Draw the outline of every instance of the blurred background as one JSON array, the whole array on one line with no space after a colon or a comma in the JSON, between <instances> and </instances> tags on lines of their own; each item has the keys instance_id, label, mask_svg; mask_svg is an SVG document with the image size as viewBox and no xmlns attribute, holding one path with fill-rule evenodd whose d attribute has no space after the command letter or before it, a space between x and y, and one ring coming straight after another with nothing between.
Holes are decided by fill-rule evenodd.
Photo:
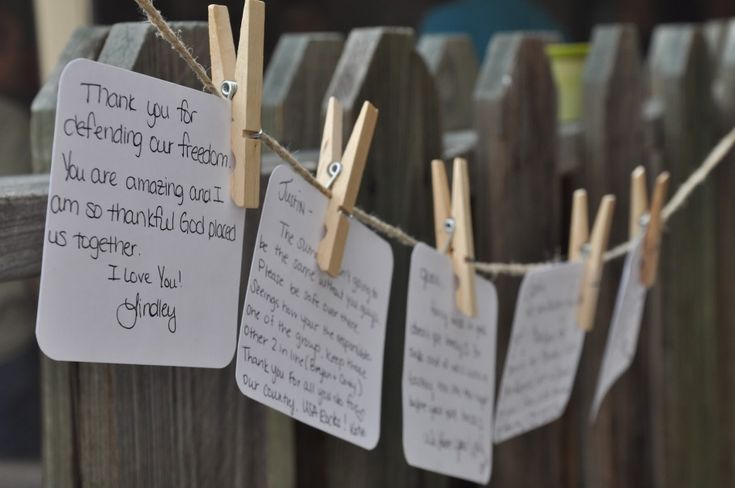
<instances>
[{"instance_id":1,"label":"blurred background","mask_svg":"<svg viewBox=\"0 0 735 488\"><path fill-rule=\"evenodd\" d=\"M641 51L645 52L654 26L661 23L694 22L735 16L735 2L728 0L472 0L451 1L431 0L371 1L339 0L267 0L266 33L266 60L270 55L280 35L285 32L322 31L348 32L355 27L379 25L411 26L418 32L468 32L481 61L490 36L497 31L531 29L558 30L569 41L586 41L594 24L614 22L636 23L640 33ZM80 26L141 20L141 16L133 0L111 2L100 0L0 0L0 175L30 173L29 111L34 95L53 69L60 53L74 29ZM38 352L34 337L36 282L0 283L0 486L40 486L40 416ZM154 3L169 20L206 20L208 0L159 0ZM243 0L220 2L229 5L232 20L239 24Z\"/></svg>"}]
</instances>

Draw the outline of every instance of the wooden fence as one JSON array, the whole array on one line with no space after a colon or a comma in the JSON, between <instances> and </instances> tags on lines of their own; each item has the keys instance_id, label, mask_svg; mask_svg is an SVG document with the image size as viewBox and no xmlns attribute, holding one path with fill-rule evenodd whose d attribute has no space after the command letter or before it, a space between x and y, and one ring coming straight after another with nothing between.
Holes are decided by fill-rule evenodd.
<instances>
[{"instance_id":1,"label":"wooden fence","mask_svg":"<svg viewBox=\"0 0 735 488\"><path fill-rule=\"evenodd\" d=\"M559 125L556 114L557 97L544 47L554 33L509 33L495 36L480 64L465 36L437 35L417 40L409 28L359 28L348 34L289 34L282 37L265 74L263 128L294 150L303 162L315 161L327 97L337 96L345 106L345 128L351 128L362 100L371 100L381 111L360 194L361 207L429 242L432 238L429 163L432 158L465 155L470 161L477 258L482 261L532 261L552 258L565 248L572 189L586 187L593 205L609 191L618 196L611 243L627 240L629 177L635 165L644 164L651 175L668 168L674 188L697 166L709 148L735 121L735 23L711 22L704 25L659 25L646 61L641 58L637 30L628 24L595 27L583 79L583 113L580 121ZM571 403L563 419L495 447L492 487L721 487L735 480L735 255L729 257L735 240L735 161L727 161L671 222L665 235L659 283L650 295L634 365L613 388L593 426L588 417L622 265L619 261L606 266L595 329L588 335ZM395 269L386 340L382 426L379 447L368 452L293 421L243 397L234 382L234 364L222 370L55 362L42 359L44 473L49 486L377 487L459 486L465 483L408 467L404 459L401 440L401 378L409 249L395 244ZM77 30L63 53L58 69L33 103L33 166L38 175L0 178L0 282L39 275L59 69L72 58L85 57L198 88L188 69L146 23L130 23ZM498 376L504 361L518 279L499 276ZM207 25L194 22L176 24L200 61L208 60ZM247 277L259 217L257 211L248 211L242 277ZM264 183L278 160L266 153L262 177Z\"/></svg>"}]
</instances>

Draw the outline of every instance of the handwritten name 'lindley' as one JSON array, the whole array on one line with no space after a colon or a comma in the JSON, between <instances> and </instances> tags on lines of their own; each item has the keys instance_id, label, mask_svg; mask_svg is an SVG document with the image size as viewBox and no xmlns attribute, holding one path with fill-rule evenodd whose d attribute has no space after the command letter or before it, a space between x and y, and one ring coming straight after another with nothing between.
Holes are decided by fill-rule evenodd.
<instances>
[{"instance_id":1,"label":"handwritten name 'lindley'","mask_svg":"<svg viewBox=\"0 0 735 488\"><path fill-rule=\"evenodd\" d=\"M149 318L157 318L168 319L167 324L168 330L172 333L176 333L176 307L171 305L159 298L149 302L141 300L140 293L136 293L135 298L131 301L126 297L122 303L116 308L116 318L118 325L126 329L132 329L137 325L138 319Z\"/></svg>"}]
</instances>

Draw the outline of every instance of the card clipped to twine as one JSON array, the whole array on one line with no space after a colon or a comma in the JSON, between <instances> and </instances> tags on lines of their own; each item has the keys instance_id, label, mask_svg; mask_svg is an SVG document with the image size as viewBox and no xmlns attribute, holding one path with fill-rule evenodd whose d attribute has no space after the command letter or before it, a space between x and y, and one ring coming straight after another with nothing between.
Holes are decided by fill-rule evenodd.
<instances>
[{"instance_id":1,"label":"card clipped to twine","mask_svg":"<svg viewBox=\"0 0 735 488\"><path fill-rule=\"evenodd\" d=\"M700 165L680 186L663 209L662 218L664 224L685 205L691 194L707 179L710 174L726 156L735 144L735 127L714 146L714 147ZM193 56L191 51L154 6L151 0L134 0L138 5L159 34L187 64L201 82L206 91L222 96L214 86L206 70ZM398 227L385 222L377 217L355 207L352 214L360 222L386 237L406 246L415 246L419 241ZM279 158L290 166L310 184L326 196L331 196L330 190L321 185L311 173L282 145L266 132L262 132L261 139ZM500 275L513 276L523 276L533 268L554 263L556 261L549 261L534 263L526 263L478 262L473 263L477 272L493 277ZM625 256L633 245L633 241L626 241L605 252L603 261L608 262Z\"/></svg>"}]
</instances>

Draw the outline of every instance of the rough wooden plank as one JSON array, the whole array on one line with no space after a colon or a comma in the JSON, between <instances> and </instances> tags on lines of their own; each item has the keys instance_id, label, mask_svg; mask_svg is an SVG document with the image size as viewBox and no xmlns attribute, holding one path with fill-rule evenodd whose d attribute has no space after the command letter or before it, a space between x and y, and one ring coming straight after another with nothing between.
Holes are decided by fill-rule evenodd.
<instances>
[{"instance_id":1,"label":"rough wooden plank","mask_svg":"<svg viewBox=\"0 0 735 488\"><path fill-rule=\"evenodd\" d=\"M44 467L47 483L54 486L193 486L292 486L296 477L292 423L281 415L245 398L238 390L234 381L234 363L224 370L66 363L44 359L43 370L44 414ZM152 27L142 23L114 25L97 60L199 89L199 83L185 64L163 41L155 36ZM207 24L200 22L174 23L199 60L207 61L208 43ZM244 277L249 270L257 224L258 212L248 212L243 263Z\"/></svg>"},{"instance_id":2,"label":"rough wooden plank","mask_svg":"<svg viewBox=\"0 0 735 488\"><path fill-rule=\"evenodd\" d=\"M424 60L430 73L434 77L439 94L442 120L444 132L466 129L472 126L472 94L478 73L478 62L471 39L465 34L428 34L421 37L417 46L417 50Z\"/></svg>"},{"instance_id":3,"label":"rough wooden plank","mask_svg":"<svg viewBox=\"0 0 735 488\"><path fill-rule=\"evenodd\" d=\"M731 68L735 63L735 26L735 18L727 23L720 59L711 61L710 66L712 66L714 74L713 87L713 96L715 103L715 112L718 118L719 123L727 130L733 126L732 121L732 116L735 112L735 91L731 88L735 82L735 70Z\"/></svg>"},{"instance_id":4,"label":"rough wooden plank","mask_svg":"<svg viewBox=\"0 0 735 488\"><path fill-rule=\"evenodd\" d=\"M80 486L78 449L75 443L76 437L74 418L73 393L76 389L75 374L78 366L74 363L60 363L52 361L41 354L41 387L42 409L42 455L43 477L47 484L64 488Z\"/></svg>"},{"instance_id":5,"label":"rough wooden plank","mask_svg":"<svg viewBox=\"0 0 735 488\"><path fill-rule=\"evenodd\" d=\"M537 261L551 258L560 245L558 227L558 193L556 173L556 94L543 41L530 35L515 33L495 35L489 46L474 93L475 126L477 133L477 159L471 166L474 199L477 259L483 261ZM558 421L496 446L494 456L493 479L496 486L536 486L565 487L561 431ZM520 280L500 276L495 282L499 299L498 336L498 384L505 361L516 294Z\"/></svg>"},{"instance_id":6,"label":"rough wooden plank","mask_svg":"<svg viewBox=\"0 0 735 488\"><path fill-rule=\"evenodd\" d=\"M42 472L40 463L32 461L27 461L5 460L0 463L0 488L40 488L43 486L42 481Z\"/></svg>"},{"instance_id":7,"label":"rough wooden plank","mask_svg":"<svg viewBox=\"0 0 735 488\"><path fill-rule=\"evenodd\" d=\"M323 103L324 110L329 96L336 96L343 104L346 130L352 126L364 100L368 100L379 109L379 116L364 175L358 203L360 207L425 239L429 239L432 231L429 173L430 160L441 155L441 135L438 117L438 98L433 80L415 49L413 31L402 28L354 29L348 38ZM381 426L381 436L377 449L369 452L342 442L309 432L299 439L299 445L311 445L309 451L315 450L313 457L303 459L310 452L304 452L298 467L321 464L320 469L299 473L302 486L413 486L427 479L443 485L447 479L407 467L403 453L401 435L401 376L395 373L402 369L405 312L405 296L410 249L394 244L394 271L386 337ZM299 435L311 429L303 427Z\"/></svg>"},{"instance_id":8,"label":"rough wooden plank","mask_svg":"<svg viewBox=\"0 0 735 488\"><path fill-rule=\"evenodd\" d=\"M663 297L663 341L667 345L663 383L665 392L663 407L666 431L666 480L668 484L683 487L706 486L720 486L717 469L718 440L717 409L717 365L718 329L715 317L715 228L714 183L709 182L693 194L686 207L668 223L668 234L664 236L661 265L661 278ZM650 56L653 95L660 100L663 110L663 165L671 174L671 187L676 188L699 165L713 142L713 122L711 100L708 51L700 29L693 25L658 26L655 31Z\"/></svg>"},{"instance_id":9,"label":"rough wooden plank","mask_svg":"<svg viewBox=\"0 0 735 488\"><path fill-rule=\"evenodd\" d=\"M465 159L472 159L475 153L477 142L477 137L476 132L472 129L466 129L457 131L445 132L442 137L443 143L443 160L450 161L457 157Z\"/></svg>"},{"instance_id":10,"label":"rough wooden plank","mask_svg":"<svg viewBox=\"0 0 735 488\"><path fill-rule=\"evenodd\" d=\"M56 486L247 486L275 487L292 486L295 479L294 448L292 423L288 418L244 397L234 383L234 363L222 370L70 363L57 362L44 358L43 388L45 402L55 408L44 408L45 440L44 476ZM260 210L249 210L245 235L254 236L245 243L245 256L252 256ZM249 275L250 259L243 259L243 276ZM269 174L262 175L262 184L266 184Z\"/></svg>"},{"instance_id":11,"label":"rough wooden plank","mask_svg":"<svg viewBox=\"0 0 735 488\"><path fill-rule=\"evenodd\" d=\"M718 356L717 371L719 402L721 406L718 417L718 428L721 435L721 442L718 457L720 480L735 479L735 414L730 407L735 404L735 390L731 387L735 376L735 363L731 348L735 341L735 302L732 298L735 291L735 255L732 251L735 240L735 207L733 203L733 188L735 188L735 156L730 155L720 164L714 176L716 199L716 269ZM723 45L719 59L710 61L715 70L715 78L713 86L717 88L717 100L718 122L717 133L720 137L735 127L735 45L735 21L726 22Z\"/></svg>"},{"instance_id":12,"label":"rough wooden plank","mask_svg":"<svg viewBox=\"0 0 735 488\"><path fill-rule=\"evenodd\" d=\"M48 188L48 175L0 177L0 237L0 282L35 276L40 272L43 236Z\"/></svg>"},{"instance_id":13,"label":"rough wooden plank","mask_svg":"<svg viewBox=\"0 0 735 488\"><path fill-rule=\"evenodd\" d=\"M33 171L39 173L49 171L51 158L53 131L56 110L58 86L61 73L68 62L76 58L96 59L109 33L110 27L106 26L94 26L92 27L81 27L75 31L63 51L53 72L34 99L31 106L32 115L31 122L31 137L34 142L31 146L32 163Z\"/></svg>"},{"instance_id":14,"label":"rough wooden plank","mask_svg":"<svg viewBox=\"0 0 735 488\"><path fill-rule=\"evenodd\" d=\"M157 37L155 28L146 22L118 23L112 26L105 44L98 57L98 61L169 81L196 89L202 89L201 84L188 66L170 47L165 41ZM192 49L193 56L205 66L209 66L208 33L206 22L172 22L171 25L174 30L178 31L184 43Z\"/></svg>"},{"instance_id":15,"label":"rough wooden plank","mask_svg":"<svg viewBox=\"0 0 735 488\"><path fill-rule=\"evenodd\" d=\"M663 167L662 163L663 139L663 108L661 102L657 98L649 96L645 101L643 109L644 143L644 150L646 165L649 169L658 171ZM646 80L650 80L650 76L645 76Z\"/></svg>"},{"instance_id":16,"label":"rough wooden plank","mask_svg":"<svg viewBox=\"0 0 735 488\"><path fill-rule=\"evenodd\" d=\"M262 107L263 129L289 148L319 148L321 133L321 107L323 98L342 51L344 39L340 33L305 33L303 34L285 34L279 40L266 72Z\"/></svg>"},{"instance_id":17,"label":"rough wooden plank","mask_svg":"<svg viewBox=\"0 0 735 488\"><path fill-rule=\"evenodd\" d=\"M600 363L607 339L612 310L622 270L622 259L606 264L600 285L601 289L594 328L588 335L580 365L574 400L570 406L570 416L567 423L569 437L574 440L569 461L575 471L574 477L585 485L601 487L634 486L657 486L654 465L656 418L650 418L657 405L653 400L656 392L651 389L651 372L647 360L661 361L661 355L638 357L631 368L616 384L604 403L593 425L589 425L590 409L598 379ZM628 239L630 175L635 166L644 162L644 127L642 114L644 86L637 31L631 25L606 25L594 29L591 51L587 59L583 76L583 99L584 163L581 173L581 182L589 191L591 209L596 208L604 194L611 193L616 196L615 216L609 241L612 246ZM650 341L655 341L658 326L645 318L640 339L642 352Z\"/></svg>"},{"instance_id":18,"label":"rough wooden plank","mask_svg":"<svg viewBox=\"0 0 735 488\"><path fill-rule=\"evenodd\" d=\"M579 121L568 121L558 125L558 136L559 142L558 146L557 169L558 174L562 176L567 176L576 174L583 167L584 149L583 133Z\"/></svg>"},{"instance_id":19,"label":"rough wooden plank","mask_svg":"<svg viewBox=\"0 0 735 488\"><path fill-rule=\"evenodd\" d=\"M704 23L702 29L707 49L710 66L713 68L719 66L724 51L725 45L732 21L724 19L714 19Z\"/></svg>"}]
</instances>

